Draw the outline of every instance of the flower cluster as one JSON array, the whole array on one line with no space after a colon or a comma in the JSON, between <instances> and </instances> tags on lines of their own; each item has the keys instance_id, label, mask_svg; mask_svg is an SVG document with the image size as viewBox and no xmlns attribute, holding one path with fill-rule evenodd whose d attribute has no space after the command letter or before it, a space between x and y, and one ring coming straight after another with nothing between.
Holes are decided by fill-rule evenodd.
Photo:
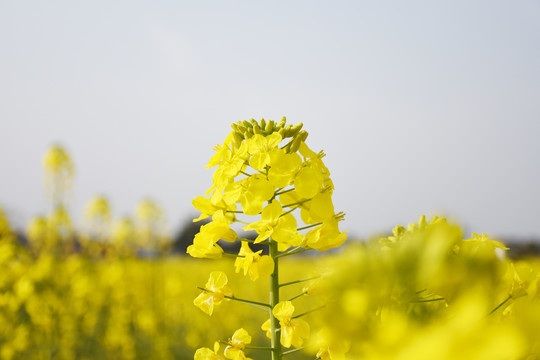
<instances>
[{"instance_id":1,"label":"flower cluster","mask_svg":"<svg viewBox=\"0 0 540 360\"><path fill-rule=\"evenodd\" d=\"M249 222L242 229L247 230L255 230L258 235L254 243L261 243L270 238L278 243L279 252L294 247L323 251L340 246L346 239L345 233L339 230L338 222L344 218L342 213L335 214L332 198L334 187L328 170L323 162L324 152L313 152L306 144L307 133L301 130L302 124L285 126L285 117L278 123L262 120L259 124L255 121L233 124L233 129L222 144L215 147L216 152L206 167L217 167L212 178L213 184L207 192L208 198L201 196L196 197L192 203L202 214L196 221L212 216L212 222L203 226L188 249L188 253L194 257L217 259L222 256L223 250L218 243L219 239L232 242L238 239L237 233L229 226L236 222L247 222L236 218L238 214L253 216L260 216L260 220ZM297 220L292 213L296 208L300 210L301 219L310 231L303 235L299 230ZM241 251L250 252L246 244Z\"/></svg>"},{"instance_id":2,"label":"flower cluster","mask_svg":"<svg viewBox=\"0 0 540 360\"><path fill-rule=\"evenodd\" d=\"M324 153L311 150L305 142L309 133L302 130L302 124L288 125L283 117L280 122L251 120L236 123L223 143L214 148L216 152L209 162L206 168L217 167L212 178L212 185L204 196L198 196L192 202L193 206L202 213L194 222L211 217L212 221L202 226L187 251L193 257L215 259L221 258L225 253L219 242L242 242L234 264L236 272L242 272L254 281L262 277L270 277L270 303L263 303L237 298L225 291L226 275L220 273L218 286L216 273L212 273L209 281L201 294L195 299L194 304L210 315L223 298L241 301L268 311L270 318L261 326L271 340L272 359L282 359L281 346L300 349L310 333L310 327L306 321L293 316L294 307L290 301L280 301L280 288L288 284L279 284L278 258L311 250L325 251L340 246L347 238L346 233L339 230L339 222L344 219L344 214L335 212L332 197L334 186L328 169L323 162ZM257 235L254 239L239 238L232 225L240 222L244 231L255 231ZM213 351L205 347L197 352L195 359L218 359L217 348ZM268 245L268 255L252 250L250 243ZM241 355L233 355L225 348L224 357L232 359L244 359ZM303 292L293 299L308 293ZM299 216L295 216L296 209Z\"/></svg>"}]
</instances>

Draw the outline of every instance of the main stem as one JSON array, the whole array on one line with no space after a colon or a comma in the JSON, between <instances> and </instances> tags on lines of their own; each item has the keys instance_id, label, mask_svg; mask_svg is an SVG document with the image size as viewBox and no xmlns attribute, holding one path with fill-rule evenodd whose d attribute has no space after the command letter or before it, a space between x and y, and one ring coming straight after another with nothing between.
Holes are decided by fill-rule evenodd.
<instances>
[{"instance_id":1,"label":"main stem","mask_svg":"<svg viewBox=\"0 0 540 360\"><path fill-rule=\"evenodd\" d=\"M270 304L273 309L279 302L279 268L278 263L279 257L277 257L278 253L277 242L269 238L269 251L270 255L274 262L274 270L270 277ZM281 355L280 332L280 326L278 320L274 316L272 312L270 312L271 328L271 338L272 356L272 360L281 360Z\"/></svg>"}]
</instances>

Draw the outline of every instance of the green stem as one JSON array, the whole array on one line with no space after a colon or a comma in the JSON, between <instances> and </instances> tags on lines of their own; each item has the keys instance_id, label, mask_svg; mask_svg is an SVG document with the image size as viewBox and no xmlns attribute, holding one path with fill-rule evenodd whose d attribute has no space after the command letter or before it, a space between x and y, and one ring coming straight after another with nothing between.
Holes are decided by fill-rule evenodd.
<instances>
[{"instance_id":1,"label":"green stem","mask_svg":"<svg viewBox=\"0 0 540 360\"><path fill-rule=\"evenodd\" d=\"M266 311L270 311L273 307L269 304L245 299L237 298L238 297L224 295L224 298L248 304L264 310ZM197 286L197 288L208 293L215 294L215 292L213 292L207 289Z\"/></svg>"},{"instance_id":2,"label":"green stem","mask_svg":"<svg viewBox=\"0 0 540 360\"><path fill-rule=\"evenodd\" d=\"M304 199L306 200L302 200L294 203L283 205L283 207L289 207L297 205L300 205L304 203L313 200L311 199Z\"/></svg>"},{"instance_id":3,"label":"green stem","mask_svg":"<svg viewBox=\"0 0 540 360\"><path fill-rule=\"evenodd\" d=\"M284 216L301 207L299 206L295 207L294 207L289 210L286 212L281 214L280 217Z\"/></svg>"},{"instance_id":4,"label":"green stem","mask_svg":"<svg viewBox=\"0 0 540 360\"><path fill-rule=\"evenodd\" d=\"M327 306L325 305L323 305L318 307L303 313L297 315L292 317L292 319L300 318L301 317L311 313L319 310Z\"/></svg>"},{"instance_id":5,"label":"green stem","mask_svg":"<svg viewBox=\"0 0 540 360\"><path fill-rule=\"evenodd\" d=\"M279 294L279 274L278 249L277 242L269 238L269 253L274 262L274 270L270 277L270 306L272 310L279 302L280 297ZM271 332L272 360L281 360L281 356L280 329L280 325L278 319L276 319L272 312L270 312Z\"/></svg>"},{"instance_id":6,"label":"green stem","mask_svg":"<svg viewBox=\"0 0 540 360\"><path fill-rule=\"evenodd\" d=\"M253 346L245 345L246 350L247 349L258 350L262 350L273 351L274 349L270 347L263 347Z\"/></svg>"},{"instance_id":7,"label":"green stem","mask_svg":"<svg viewBox=\"0 0 540 360\"><path fill-rule=\"evenodd\" d=\"M322 222L318 222L320 223L317 223L309 225L299 228L297 228L297 231L299 231L307 229L321 225L322 225Z\"/></svg>"},{"instance_id":8,"label":"green stem","mask_svg":"<svg viewBox=\"0 0 540 360\"><path fill-rule=\"evenodd\" d=\"M240 257L240 258L244 258L246 256L234 254L225 252L221 253L225 256L237 258Z\"/></svg>"},{"instance_id":9,"label":"green stem","mask_svg":"<svg viewBox=\"0 0 540 360\"><path fill-rule=\"evenodd\" d=\"M282 355L284 356L294 353L303 349L305 348L303 347L299 347L301 348L297 348L283 352Z\"/></svg>"},{"instance_id":10,"label":"green stem","mask_svg":"<svg viewBox=\"0 0 540 360\"><path fill-rule=\"evenodd\" d=\"M490 312L488 315L488 316L494 313L495 312L510 300L512 297L510 294L507 298L492 310Z\"/></svg>"},{"instance_id":11,"label":"green stem","mask_svg":"<svg viewBox=\"0 0 540 360\"><path fill-rule=\"evenodd\" d=\"M290 189L289 189L281 191L276 192L274 196L278 196L285 193L295 190L296 189L292 188Z\"/></svg>"},{"instance_id":12,"label":"green stem","mask_svg":"<svg viewBox=\"0 0 540 360\"><path fill-rule=\"evenodd\" d=\"M305 252L312 250L312 249L309 248L307 249L300 248L302 249L294 248L296 249L276 255L276 258L293 255Z\"/></svg>"},{"instance_id":13,"label":"green stem","mask_svg":"<svg viewBox=\"0 0 540 360\"><path fill-rule=\"evenodd\" d=\"M298 295L292 297L287 300L288 301L292 301L308 293L305 292L304 292L297 294Z\"/></svg>"},{"instance_id":14,"label":"green stem","mask_svg":"<svg viewBox=\"0 0 540 360\"><path fill-rule=\"evenodd\" d=\"M424 303L429 302L442 301L446 299L444 298L437 298L433 299L425 299L415 300L409 301L412 303Z\"/></svg>"},{"instance_id":15,"label":"green stem","mask_svg":"<svg viewBox=\"0 0 540 360\"><path fill-rule=\"evenodd\" d=\"M312 277L299 280L297 280L285 283L278 285L281 287L283 287L295 284L312 280L319 278L320 278L320 274L319 276L314 276Z\"/></svg>"},{"instance_id":16,"label":"green stem","mask_svg":"<svg viewBox=\"0 0 540 360\"><path fill-rule=\"evenodd\" d=\"M256 346L244 345L245 350L246 349L259 350L263 350L272 351L273 349L269 347L262 347ZM232 344L228 341L220 340L218 342L224 345L230 346Z\"/></svg>"}]
</instances>

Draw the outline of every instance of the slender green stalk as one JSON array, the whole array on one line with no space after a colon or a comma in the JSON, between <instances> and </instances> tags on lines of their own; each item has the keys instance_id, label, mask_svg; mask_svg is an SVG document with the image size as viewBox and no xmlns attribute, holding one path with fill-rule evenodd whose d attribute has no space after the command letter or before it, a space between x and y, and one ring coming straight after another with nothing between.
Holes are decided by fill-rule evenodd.
<instances>
[{"instance_id":1,"label":"slender green stalk","mask_svg":"<svg viewBox=\"0 0 540 360\"><path fill-rule=\"evenodd\" d=\"M311 313L317 311L327 306L325 305L323 305L318 307L303 313L297 315L292 317L292 319L300 318L301 317Z\"/></svg>"},{"instance_id":2,"label":"slender green stalk","mask_svg":"<svg viewBox=\"0 0 540 360\"><path fill-rule=\"evenodd\" d=\"M248 345L244 345L244 347L245 349L260 350L272 351L273 349L274 348L266 347L252 346ZM217 341L221 344L226 345L230 345L232 344L228 341L221 340Z\"/></svg>"},{"instance_id":3,"label":"slender green stalk","mask_svg":"<svg viewBox=\"0 0 540 360\"><path fill-rule=\"evenodd\" d=\"M223 252L223 256L231 257L236 258L243 258L246 256L242 255L239 255L231 253Z\"/></svg>"},{"instance_id":4,"label":"slender green stalk","mask_svg":"<svg viewBox=\"0 0 540 360\"><path fill-rule=\"evenodd\" d=\"M308 293L305 292L304 292L297 294L298 295L292 297L287 300L288 301L292 301Z\"/></svg>"},{"instance_id":5,"label":"slender green stalk","mask_svg":"<svg viewBox=\"0 0 540 360\"><path fill-rule=\"evenodd\" d=\"M510 294L507 298L492 310L490 312L487 316L488 316L494 313L495 312L510 300L512 297Z\"/></svg>"},{"instance_id":6,"label":"slender green stalk","mask_svg":"<svg viewBox=\"0 0 540 360\"><path fill-rule=\"evenodd\" d=\"M299 250L294 249L287 252L276 255L276 258L292 255L298 254L304 252L306 252L311 250L313 249L307 248L305 249L297 249Z\"/></svg>"},{"instance_id":7,"label":"slender green stalk","mask_svg":"<svg viewBox=\"0 0 540 360\"><path fill-rule=\"evenodd\" d=\"M295 190L295 188L291 188L289 189L281 191L282 190L280 190L275 193L275 197L276 196L289 192L290 192L294 190Z\"/></svg>"},{"instance_id":8,"label":"slender green stalk","mask_svg":"<svg viewBox=\"0 0 540 360\"><path fill-rule=\"evenodd\" d=\"M289 207L297 205L300 205L304 203L313 200L311 199L306 199L304 200L303 200L293 203L283 205L283 207Z\"/></svg>"},{"instance_id":9,"label":"slender green stalk","mask_svg":"<svg viewBox=\"0 0 540 360\"><path fill-rule=\"evenodd\" d=\"M297 227L297 231L299 231L307 229L321 225L322 225L322 222L318 222L318 223L313 224L298 228Z\"/></svg>"},{"instance_id":10,"label":"slender green stalk","mask_svg":"<svg viewBox=\"0 0 540 360\"><path fill-rule=\"evenodd\" d=\"M237 297L224 295L224 298L248 304L264 310L269 312L272 308L270 304L244 299L238 298ZM197 286L197 288L208 293L215 293L207 289Z\"/></svg>"},{"instance_id":11,"label":"slender green stalk","mask_svg":"<svg viewBox=\"0 0 540 360\"><path fill-rule=\"evenodd\" d=\"M431 302L442 301L446 299L444 298L437 298L433 299L425 299L413 300L409 302L411 303L422 303Z\"/></svg>"},{"instance_id":12,"label":"slender green stalk","mask_svg":"<svg viewBox=\"0 0 540 360\"><path fill-rule=\"evenodd\" d=\"M301 348L297 348L287 351L283 352L282 355L285 356L296 352L304 349L304 347L299 347Z\"/></svg>"},{"instance_id":13,"label":"slender green stalk","mask_svg":"<svg viewBox=\"0 0 540 360\"><path fill-rule=\"evenodd\" d=\"M270 277L270 305L272 310L279 302L280 297L279 294L279 278L278 253L277 242L270 238L269 248L269 252L271 257L274 261L274 270ZM270 312L271 332L272 360L281 360L280 326L279 321L275 317L272 312Z\"/></svg>"},{"instance_id":14,"label":"slender green stalk","mask_svg":"<svg viewBox=\"0 0 540 360\"><path fill-rule=\"evenodd\" d=\"M302 279L280 284L280 285L278 286L283 287L295 284L312 280L320 278L320 276L313 276L313 277Z\"/></svg>"}]
</instances>

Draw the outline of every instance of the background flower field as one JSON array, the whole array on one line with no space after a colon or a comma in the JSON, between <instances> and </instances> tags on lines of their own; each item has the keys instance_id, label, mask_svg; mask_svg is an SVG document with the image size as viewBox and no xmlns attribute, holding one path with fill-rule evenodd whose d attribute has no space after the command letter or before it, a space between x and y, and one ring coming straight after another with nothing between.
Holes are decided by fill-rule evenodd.
<instances>
[{"instance_id":1,"label":"background flower field","mask_svg":"<svg viewBox=\"0 0 540 360\"><path fill-rule=\"evenodd\" d=\"M324 303L328 306L305 316L312 326L312 342L303 353L296 353L290 358L313 359L320 330L326 338L335 341L334 354L323 359L341 359L338 349L349 349L349 359L536 359L538 355L538 333L540 321L539 263L536 259L514 262L500 260L495 254L493 243L478 241L466 257L454 257L446 245L459 237L454 226L438 234L429 231L407 236L400 230L402 238L394 236L361 244L352 242L338 252L323 256L306 256L282 262L283 280L333 272L326 282L313 283L305 295L296 303L299 308L312 308ZM267 339L259 329L266 316L238 302L225 302L209 317L192 304L211 270L224 270L230 274L229 284L238 296L266 301L268 281L246 282L242 275L232 273L233 260L208 261L176 255L162 255L150 258L120 255L111 251L104 257L82 252L35 254L27 247L17 243L3 214L0 234L0 358L9 359L190 359L198 347L211 347L216 338L226 340L239 327L247 328L253 337L252 345L263 345ZM292 296L303 289L303 283L286 289L282 297ZM256 360L270 358L265 352L252 350L248 355ZM438 294L431 294L416 286L423 282ZM436 300L444 293L445 300L412 303L410 299ZM513 299L505 301L510 293ZM344 338L350 341L339 344Z\"/></svg>"}]
</instances>

